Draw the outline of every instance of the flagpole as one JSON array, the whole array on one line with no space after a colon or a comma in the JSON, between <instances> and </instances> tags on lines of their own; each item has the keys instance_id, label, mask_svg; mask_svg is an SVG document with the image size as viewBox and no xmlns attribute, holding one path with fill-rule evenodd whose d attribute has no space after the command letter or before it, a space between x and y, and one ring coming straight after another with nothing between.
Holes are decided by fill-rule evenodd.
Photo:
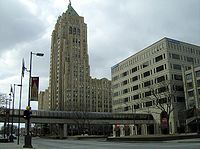
<instances>
[{"instance_id":1,"label":"flagpole","mask_svg":"<svg viewBox=\"0 0 200 149\"><path fill-rule=\"evenodd\" d=\"M22 68L21 77L20 86L21 84L20 89L20 95L19 104L18 117L18 136L17 143L19 146L19 142L20 130L20 118L21 114L20 116L21 107L21 103L22 89L22 80L24 76L24 72L25 68L24 63L24 58L22 61Z\"/></svg>"}]
</instances>

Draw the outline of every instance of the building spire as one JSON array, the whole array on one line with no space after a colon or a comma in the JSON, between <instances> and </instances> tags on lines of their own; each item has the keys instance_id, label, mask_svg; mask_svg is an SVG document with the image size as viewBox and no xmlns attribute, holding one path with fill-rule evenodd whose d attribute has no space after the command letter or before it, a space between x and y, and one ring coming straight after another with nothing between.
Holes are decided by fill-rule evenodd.
<instances>
[{"instance_id":1,"label":"building spire","mask_svg":"<svg viewBox=\"0 0 200 149\"><path fill-rule=\"evenodd\" d=\"M69 0L69 5L71 5L71 0Z\"/></svg>"}]
</instances>

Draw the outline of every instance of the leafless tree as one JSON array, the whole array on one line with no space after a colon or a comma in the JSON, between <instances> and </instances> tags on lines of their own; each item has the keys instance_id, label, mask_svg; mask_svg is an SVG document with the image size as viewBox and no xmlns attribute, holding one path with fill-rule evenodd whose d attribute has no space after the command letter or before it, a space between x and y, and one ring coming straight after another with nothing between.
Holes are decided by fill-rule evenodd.
<instances>
[{"instance_id":1,"label":"leafless tree","mask_svg":"<svg viewBox=\"0 0 200 149\"><path fill-rule=\"evenodd\" d=\"M169 128L169 120L171 114L174 110L176 105L174 104L174 100L177 88L176 90L176 88L173 82L169 81L170 80L166 80L164 81L163 81L154 85L154 86L149 87L150 95L148 98L151 98L149 99L153 100L155 107L161 110L161 113L166 113L167 123L168 128ZM169 133L169 129L167 131L167 133Z\"/></svg>"}]
</instances>

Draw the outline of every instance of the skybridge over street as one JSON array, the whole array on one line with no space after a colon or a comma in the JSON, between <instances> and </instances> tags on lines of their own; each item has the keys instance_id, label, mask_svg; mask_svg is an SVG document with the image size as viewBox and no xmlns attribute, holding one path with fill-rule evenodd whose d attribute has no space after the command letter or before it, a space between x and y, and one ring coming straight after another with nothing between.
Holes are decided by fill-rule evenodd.
<instances>
[{"instance_id":1,"label":"skybridge over street","mask_svg":"<svg viewBox=\"0 0 200 149\"><path fill-rule=\"evenodd\" d=\"M153 125L155 122L153 116L150 114L129 113L114 113L94 112L89 112L69 111L50 111L32 110L31 118L30 120L32 124L58 124L61 128L60 132L65 132L67 124L75 124L79 123L79 124L88 122L89 124L93 125L125 125L140 125L144 124ZM23 118L23 116L24 110L21 110L19 116L19 110L15 109L13 114L12 116L12 110L10 110L10 122L13 115L13 122L18 124L19 117L20 115L20 122L25 124L27 120ZM7 115L3 112L1 112L0 115L0 122L4 122L5 120L5 115Z\"/></svg>"}]
</instances>

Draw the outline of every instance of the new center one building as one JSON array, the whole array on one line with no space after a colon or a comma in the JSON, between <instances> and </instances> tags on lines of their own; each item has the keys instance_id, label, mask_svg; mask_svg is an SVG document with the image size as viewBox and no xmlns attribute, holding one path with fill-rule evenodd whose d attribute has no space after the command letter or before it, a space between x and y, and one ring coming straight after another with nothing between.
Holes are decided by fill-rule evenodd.
<instances>
[{"instance_id":1,"label":"new center one building","mask_svg":"<svg viewBox=\"0 0 200 149\"><path fill-rule=\"evenodd\" d=\"M168 38L163 38L137 53L131 56L115 65L111 68L112 84L112 94L113 112L122 112L145 113L151 113L154 117L156 121L155 133L160 133L160 117L161 109L156 108L156 104L155 99L150 90L152 88L157 91L161 93L166 92L162 88L157 85L163 81L173 82L169 84L169 90L173 95L171 105L174 109L170 115L169 123L169 127L170 133L176 133L179 126L178 116L178 112L185 109L185 100L183 83L182 70L186 70L190 68L191 64L196 65L200 65L200 47L196 45L191 44L175 40ZM163 100L163 104L168 101Z\"/></svg>"}]
</instances>

